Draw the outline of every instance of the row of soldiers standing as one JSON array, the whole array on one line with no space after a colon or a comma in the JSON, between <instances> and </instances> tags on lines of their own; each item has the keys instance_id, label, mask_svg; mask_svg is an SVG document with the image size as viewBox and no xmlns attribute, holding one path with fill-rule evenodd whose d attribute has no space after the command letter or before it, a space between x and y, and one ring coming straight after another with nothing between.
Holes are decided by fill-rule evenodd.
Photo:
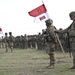
<instances>
[{"instance_id":1,"label":"row of soldiers standing","mask_svg":"<svg viewBox=\"0 0 75 75\"><path fill-rule=\"evenodd\" d=\"M9 36L8 38L8 33L5 33L4 42L5 44L6 52L8 52L8 48L12 49L11 50L12 53L13 51L13 44L15 40L13 36L12 37L12 32L9 32Z\"/></svg>"},{"instance_id":2,"label":"row of soldiers standing","mask_svg":"<svg viewBox=\"0 0 75 75\"><path fill-rule=\"evenodd\" d=\"M14 37L14 40L12 40L13 44L13 48L24 49L29 49L27 48L41 50L45 50L46 41L45 40L43 32L44 33L43 29L42 31L42 35L39 31L38 35L26 35L26 33L23 37L23 35ZM68 42L68 38L67 34L58 34L59 36L59 38L66 52L67 50L68 52L68 45L69 47ZM1 37L3 38L0 40L0 48L5 48L5 40L4 42L5 38ZM58 43L56 47L57 49L57 51L61 51ZM8 37L8 35L9 34L5 33L5 37ZM62 30L63 29L59 29L60 33ZM6 48L8 48L7 46Z\"/></svg>"},{"instance_id":3,"label":"row of soldiers standing","mask_svg":"<svg viewBox=\"0 0 75 75\"><path fill-rule=\"evenodd\" d=\"M44 42L44 41L43 37L41 33L37 34L39 35L26 35L26 33L23 37L23 35L15 37L14 48L27 49L36 49L41 50L45 48L43 48Z\"/></svg>"},{"instance_id":4,"label":"row of soldiers standing","mask_svg":"<svg viewBox=\"0 0 75 75\"><path fill-rule=\"evenodd\" d=\"M36 49L41 50L45 48L43 48L44 42L44 40L42 34L40 33L37 35L26 35L26 34L23 36L24 35L13 37L11 32L12 39L12 41L10 41L11 39L9 37L10 37L10 33L8 37L8 35L9 34L5 33L5 37L0 40L0 48L6 48L6 51L8 47L10 48L9 45L10 47L10 42L12 42L11 44L13 44L13 48L24 49L30 49L28 48L32 49ZM6 42L6 40L7 40L7 41ZM8 45L8 46L7 46L7 45Z\"/></svg>"}]
</instances>

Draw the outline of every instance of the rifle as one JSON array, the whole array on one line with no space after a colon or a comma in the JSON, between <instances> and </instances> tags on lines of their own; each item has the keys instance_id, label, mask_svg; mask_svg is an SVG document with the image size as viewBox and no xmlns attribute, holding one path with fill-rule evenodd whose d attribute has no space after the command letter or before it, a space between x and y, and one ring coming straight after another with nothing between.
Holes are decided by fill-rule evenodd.
<instances>
[{"instance_id":1,"label":"rifle","mask_svg":"<svg viewBox=\"0 0 75 75\"><path fill-rule=\"evenodd\" d=\"M46 29L43 33L44 39L46 39L47 42L51 42L51 39L56 45L56 43L55 39L57 38L52 37L52 35L46 33Z\"/></svg>"}]
</instances>

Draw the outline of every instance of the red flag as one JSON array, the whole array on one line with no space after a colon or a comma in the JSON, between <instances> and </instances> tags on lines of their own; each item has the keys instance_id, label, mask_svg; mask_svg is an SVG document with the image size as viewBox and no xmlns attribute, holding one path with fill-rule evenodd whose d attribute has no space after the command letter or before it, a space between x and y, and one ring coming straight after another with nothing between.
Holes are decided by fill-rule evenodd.
<instances>
[{"instance_id":1,"label":"red flag","mask_svg":"<svg viewBox=\"0 0 75 75\"><path fill-rule=\"evenodd\" d=\"M2 29L0 27L0 32L2 32Z\"/></svg>"},{"instance_id":2,"label":"red flag","mask_svg":"<svg viewBox=\"0 0 75 75\"><path fill-rule=\"evenodd\" d=\"M45 21L49 19L49 14L48 16L47 10L44 4L43 4L38 7L34 9L27 13L31 16L34 17L34 22L38 23L41 22Z\"/></svg>"},{"instance_id":3,"label":"red flag","mask_svg":"<svg viewBox=\"0 0 75 75\"><path fill-rule=\"evenodd\" d=\"M34 9L27 13L30 14L28 15L35 17L40 15L46 12L47 11L45 5L43 3L42 5Z\"/></svg>"},{"instance_id":4,"label":"red flag","mask_svg":"<svg viewBox=\"0 0 75 75\"><path fill-rule=\"evenodd\" d=\"M0 30L0 35L3 34L2 29L1 27Z\"/></svg>"}]
</instances>

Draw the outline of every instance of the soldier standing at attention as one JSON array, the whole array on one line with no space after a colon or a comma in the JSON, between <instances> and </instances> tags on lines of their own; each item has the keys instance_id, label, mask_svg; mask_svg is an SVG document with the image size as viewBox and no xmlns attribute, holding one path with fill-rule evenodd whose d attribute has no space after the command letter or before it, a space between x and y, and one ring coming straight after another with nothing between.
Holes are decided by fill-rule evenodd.
<instances>
[{"instance_id":1,"label":"soldier standing at attention","mask_svg":"<svg viewBox=\"0 0 75 75\"><path fill-rule=\"evenodd\" d=\"M70 27L67 28L66 30L67 30L69 34L69 38L71 51L73 58L73 66L69 69L75 69L75 11L74 11L69 14L70 18L73 22L71 23Z\"/></svg>"},{"instance_id":2,"label":"soldier standing at attention","mask_svg":"<svg viewBox=\"0 0 75 75\"><path fill-rule=\"evenodd\" d=\"M75 11L71 12L69 14L70 19L73 21L69 27L64 30L60 31L62 32L56 31L58 33L68 33L69 42L70 46L70 50L68 50L72 53L73 59L73 66L69 69L75 69Z\"/></svg>"},{"instance_id":3,"label":"soldier standing at attention","mask_svg":"<svg viewBox=\"0 0 75 75\"><path fill-rule=\"evenodd\" d=\"M15 39L14 38L12 35L12 32L9 32L9 47L11 50L12 53L13 51L13 47Z\"/></svg>"},{"instance_id":4,"label":"soldier standing at attention","mask_svg":"<svg viewBox=\"0 0 75 75\"><path fill-rule=\"evenodd\" d=\"M53 24L52 26L53 21L50 19L49 19L45 21L47 27L46 32L46 44L47 54L49 55L50 61L49 66L46 68L52 68L50 69L55 68L55 56L54 58L55 45L57 42L55 34Z\"/></svg>"},{"instance_id":5,"label":"soldier standing at attention","mask_svg":"<svg viewBox=\"0 0 75 75\"><path fill-rule=\"evenodd\" d=\"M8 52L8 50L9 38L7 33L5 33L4 43L5 43L6 52Z\"/></svg>"},{"instance_id":6,"label":"soldier standing at attention","mask_svg":"<svg viewBox=\"0 0 75 75\"><path fill-rule=\"evenodd\" d=\"M4 48L5 47L3 35L1 41L2 48Z\"/></svg>"}]
</instances>

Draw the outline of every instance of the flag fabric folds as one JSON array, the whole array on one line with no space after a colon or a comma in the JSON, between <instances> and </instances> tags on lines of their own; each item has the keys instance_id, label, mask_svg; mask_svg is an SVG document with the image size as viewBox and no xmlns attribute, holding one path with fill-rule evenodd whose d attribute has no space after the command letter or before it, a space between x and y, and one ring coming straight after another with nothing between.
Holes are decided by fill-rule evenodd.
<instances>
[{"instance_id":1,"label":"flag fabric folds","mask_svg":"<svg viewBox=\"0 0 75 75\"><path fill-rule=\"evenodd\" d=\"M0 28L0 34L2 34L2 28Z\"/></svg>"},{"instance_id":2,"label":"flag fabric folds","mask_svg":"<svg viewBox=\"0 0 75 75\"><path fill-rule=\"evenodd\" d=\"M0 32L2 32L2 28L0 28Z\"/></svg>"},{"instance_id":3,"label":"flag fabric folds","mask_svg":"<svg viewBox=\"0 0 75 75\"><path fill-rule=\"evenodd\" d=\"M43 4L38 7L28 12L29 15L33 17L34 17L34 22L38 22L37 23L39 22L46 21L48 18L49 20L49 14L48 16L47 10L44 4Z\"/></svg>"},{"instance_id":4,"label":"flag fabric folds","mask_svg":"<svg viewBox=\"0 0 75 75\"><path fill-rule=\"evenodd\" d=\"M47 11L44 4L42 4L42 5L34 9L29 12L28 12L30 16L35 17L41 15L41 14L46 12Z\"/></svg>"},{"instance_id":5,"label":"flag fabric folds","mask_svg":"<svg viewBox=\"0 0 75 75\"><path fill-rule=\"evenodd\" d=\"M34 22L36 23L43 22L49 19L48 13L46 13L48 12L44 13L34 18Z\"/></svg>"}]
</instances>

